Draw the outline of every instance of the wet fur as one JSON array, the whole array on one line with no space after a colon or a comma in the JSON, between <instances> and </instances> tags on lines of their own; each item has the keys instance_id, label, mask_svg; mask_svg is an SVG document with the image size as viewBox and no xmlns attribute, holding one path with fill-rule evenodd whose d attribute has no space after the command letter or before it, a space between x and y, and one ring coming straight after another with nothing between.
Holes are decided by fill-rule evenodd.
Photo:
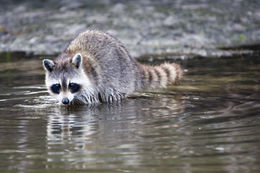
<instances>
[{"instance_id":1,"label":"wet fur","mask_svg":"<svg viewBox=\"0 0 260 173\"><path fill-rule=\"evenodd\" d=\"M153 88L165 87L169 84L175 83L182 78L183 72L181 68L178 64L172 63L171 64L167 63L156 66L151 66L139 64L134 58L132 58L122 43L110 35L106 33L94 30L90 30L79 34L69 45L63 53L61 53L59 57L54 60L54 66L50 72L46 71L46 84L48 88L48 80L55 79L59 79L63 81L68 78L77 78L87 81L85 87L82 88L80 92L75 95L71 103L83 103L87 104L105 102L111 102L118 101L137 90ZM78 71L78 70L73 63L73 57L80 52L82 59L82 73Z\"/></svg>"}]
</instances>

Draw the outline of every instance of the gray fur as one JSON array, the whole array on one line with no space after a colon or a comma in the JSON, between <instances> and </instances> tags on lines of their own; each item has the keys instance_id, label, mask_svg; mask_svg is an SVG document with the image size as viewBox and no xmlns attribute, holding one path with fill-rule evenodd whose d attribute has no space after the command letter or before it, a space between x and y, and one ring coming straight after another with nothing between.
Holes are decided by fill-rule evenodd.
<instances>
[{"instance_id":1,"label":"gray fur","mask_svg":"<svg viewBox=\"0 0 260 173\"><path fill-rule=\"evenodd\" d=\"M80 77L83 74L79 72L83 70L93 87L83 87L79 92L75 94L71 103L79 103L90 104L104 102L111 102L118 101L137 90L143 89L149 86L145 74L145 68L134 59L130 55L122 43L110 35L99 31L91 30L79 34L59 57L55 59L53 69L51 69L51 73L46 73L46 86L50 79L71 79ZM45 69L49 69L45 65Z\"/></svg>"},{"instance_id":2,"label":"gray fur","mask_svg":"<svg viewBox=\"0 0 260 173\"><path fill-rule=\"evenodd\" d=\"M68 47L65 53L70 54L81 52L83 55L85 51L92 56L91 57L95 62L96 66L95 68L99 69L96 74L98 79L91 82L95 83L95 91L91 93L86 92L80 96L81 100L85 99L88 104L91 100L90 98L94 97L94 102L98 101L107 102L111 102L115 101L120 100L137 89L136 85L140 87L140 82L136 79L140 74L140 70L137 65L138 64L135 59L131 57L123 45L117 40L111 36L105 33L97 31L88 31L81 34L74 40L71 43Z\"/></svg>"}]
</instances>

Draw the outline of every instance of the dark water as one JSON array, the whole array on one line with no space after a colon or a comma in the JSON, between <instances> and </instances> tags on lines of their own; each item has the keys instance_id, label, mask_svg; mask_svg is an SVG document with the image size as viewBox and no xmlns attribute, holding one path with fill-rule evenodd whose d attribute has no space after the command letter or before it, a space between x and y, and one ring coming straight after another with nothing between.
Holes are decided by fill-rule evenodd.
<instances>
[{"instance_id":1,"label":"dark water","mask_svg":"<svg viewBox=\"0 0 260 173\"><path fill-rule=\"evenodd\" d=\"M187 173L194 172L260 172L260 62L259 57L238 57L231 59L194 59L183 63L187 71L185 81L179 86L138 94L117 104L110 105L104 104L97 107L81 107L68 109L57 106L47 93L43 84L44 78L40 60L1 62L0 64L0 172L129 172L183 172Z\"/></svg>"}]
</instances>

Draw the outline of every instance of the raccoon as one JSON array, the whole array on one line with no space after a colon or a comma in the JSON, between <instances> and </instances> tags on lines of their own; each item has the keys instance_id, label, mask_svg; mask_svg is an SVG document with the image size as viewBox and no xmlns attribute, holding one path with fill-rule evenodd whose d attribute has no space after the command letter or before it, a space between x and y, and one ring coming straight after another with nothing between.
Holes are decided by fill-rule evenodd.
<instances>
[{"instance_id":1,"label":"raccoon","mask_svg":"<svg viewBox=\"0 0 260 173\"><path fill-rule=\"evenodd\" d=\"M152 66L139 64L129 53L122 43L109 34L95 30L90 30L79 34L59 56L55 60L45 59L43 61L43 66L46 72L45 81L48 91L52 96L56 97L59 102L66 105L81 104L90 104L119 101L135 91L165 87L169 84L177 83L183 77L183 71L179 64L171 63L165 63L158 66Z\"/></svg>"}]
</instances>

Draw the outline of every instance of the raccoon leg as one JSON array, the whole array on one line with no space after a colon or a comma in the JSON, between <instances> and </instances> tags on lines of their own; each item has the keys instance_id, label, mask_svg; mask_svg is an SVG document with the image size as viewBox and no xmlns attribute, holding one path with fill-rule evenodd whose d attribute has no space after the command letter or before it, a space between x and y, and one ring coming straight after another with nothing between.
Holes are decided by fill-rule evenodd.
<instances>
[{"instance_id":1,"label":"raccoon leg","mask_svg":"<svg viewBox=\"0 0 260 173\"><path fill-rule=\"evenodd\" d=\"M111 103L121 101L121 99L125 98L125 96L126 94L120 92L114 89L110 88L106 89L105 90L103 93L99 93L99 100L101 100L103 102L107 102Z\"/></svg>"}]
</instances>

